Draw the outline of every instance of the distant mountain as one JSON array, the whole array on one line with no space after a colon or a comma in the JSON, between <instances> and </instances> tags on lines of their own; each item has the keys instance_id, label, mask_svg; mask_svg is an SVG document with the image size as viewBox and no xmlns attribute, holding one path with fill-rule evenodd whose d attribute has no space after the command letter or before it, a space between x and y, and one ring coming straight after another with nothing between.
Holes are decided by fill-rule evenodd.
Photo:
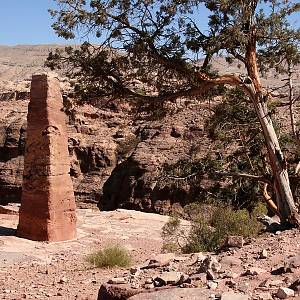
<instances>
[{"instance_id":1,"label":"distant mountain","mask_svg":"<svg viewBox=\"0 0 300 300\"><path fill-rule=\"evenodd\" d=\"M28 84L25 83L30 81L32 74L37 72L46 71L47 69L44 64L49 52L57 48L63 48L66 46L52 44L50 45L28 45L6 46L0 46L0 92L6 91L10 90L27 88Z\"/></svg>"},{"instance_id":2,"label":"distant mountain","mask_svg":"<svg viewBox=\"0 0 300 300\"><path fill-rule=\"evenodd\" d=\"M67 45L47 44L49 45L28 45L6 46L0 46L0 91L7 90L14 88L18 82L24 81L29 81L33 73L48 70L44 67L44 63L48 55L48 53L56 48L63 48ZM239 63L235 62L229 65L222 57L213 60L213 67L221 73L245 73L244 69L239 67ZM272 72L270 72L267 77L263 79L264 86L277 86L285 83L281 80L286 76L277 76ZM295 73L295 85L300 88L300 68L298 68Z\"/></svg>"}]
</instances>

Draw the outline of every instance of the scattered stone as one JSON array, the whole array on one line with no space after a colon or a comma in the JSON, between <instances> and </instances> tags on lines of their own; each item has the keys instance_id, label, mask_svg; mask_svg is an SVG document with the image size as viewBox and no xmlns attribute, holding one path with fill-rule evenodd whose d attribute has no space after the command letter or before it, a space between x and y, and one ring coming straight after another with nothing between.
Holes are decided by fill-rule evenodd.
<instances>
[{"instance_id":1,"label":"scattered stone","mask_svg":"<svg viewBox=\"0 0 300 300\"><path fill-rule=\"evenodd\" d=\"M62 284L67 282L67 278L65 277L64 277L60 278L61 279L57 282L61 284Z\"/></svg>"},{"instance_id":2,"label":"scattered stone","mask_svg":"<svg viewBox=\"0 0 300 300\"><path fill-rule=\"evenodd\" d=\"M248 269L247 269L245 273L242 275L248 276L246 275L252 276L256 276L267 272L266 270L258 267L252 267Z\"/></svg>"},{"instance_id":3,"label":"scattered stone","mask_svg":"<svg viewBox=\"0 0 300 300\"><path fill-rule=\"evenodd\" d=\"M208 257L202 254L204 253L200 252L198 253L192 253L190 259L191 257L191 262L188 264L189 266L201 263Z\"/></svg>"},{"instance_id":4,"label":"scattered stone","mask_svg":"<svg viewBox=\"0 0 300 300\"><path fill-rule=\"evenodd\" d=\"M300 279L298 279L292 283L289 287L291 289L297 292L300 292Z\"/></svg>"},{"instance_id":5,"label":"scattered stone","mask_svg":"<svg viewBox=\"0 0 300 300\"><path fill-rule=\"evenodd\" d=\"M184 275L180 272L165 272L158 276L154 279L154 282L157 282L162 283L156 286L161 286L170 284L171 285L175 285L181 282L182 284Z\"/></svg>"},{"instance_id":6,"label":"scattered stone","mask_svg":"<svg viewBox=\"0 0 300 300\"><path fill-rule=\"evenodd\" d=\"M290 259L289 260L285 265L286 270L287 269L292 269L290 270L297 268L299 268L300 266L300 255L297 255L295 256Z\"/></svg>"},{"instance_id":7,"label":"scattered stone","mask_svg":"<svg viewBox=\"0 0 300 300\"><path fill-rule=\"evenodd\" d=\"M185 274L182 274L180 281L180 283L186 283L190 284L191 283L191 279L190 279L189 275Z\"/></svg>"},{"instance_id":8,"label":"scattered stone","mask_svg":"<svg viewBox=\"0 0 300 300\"><path fill-rule=\"evenodd\" d=\"M264 293L260 293L257 295L258 299L259 300L273 300L273 298L271 294L272 293L266 292L262 292Z\"/></svg>"},{"instance_id":9,"label":"scattered stone","mask_svg":"<svg viewBox=\"0 0 300 300\"><path fill-rule=\"evenodd\" d=\"M287 270L285 266L280 266L278 267L279 266L272 268L271 273L273 275L280 275L288 272L287 271Z\"/></svg>"},{"instance_id":10,"label":"scattered stone","mask_svg":"<svg viewBox=\"0 0 300 300\"><path fill-rule=\"evenodd\" d=\"M231 247L233 247L242 248L244 244L244 240L242 236L228 236L227 240L226 241L226 246Z\"/></svg>"},{"instance_id":11,"label":"scattered stone","mask_svg":"<svg viewBox=\"0 0 300 300\"><path fill-rule=\"evenodd\" d=\"M259 287L278 287L283 285L284 283L283 281L278 279L277 280L273 280L267 279L263 281L259 284Z\"/></svg>"},{"instance_id":12,"label":"scattered stone","mask_svg":"<svg viewBox=\"0 0 300 300\"><path fill-rule=\"evenodd\" d=\"M130 274L134 276L139 276L141 272L140 267L131 267L130 270Z\"/></svg>"},{"instance_id":13,"label":"scattered stone","mask_svg":"<svg viewBox=\"0 0 300 300\"><path fill-rule=\"evenodd\" d=\"M225 282L225 284L229 286L231 288L236 288L237 284L234 280L231 279Z\"/></svg>"},{"instance_id":14,"label":"scattered stone","mask_svg":"<svg viewBox=\"0 0 300 300\"><path fill-rule=\"evenodd\" d=\"M196 274L193 274L188 277L193 281L200 281L204 284L208 283L207 282L207 277L206 273L200 273Z\"/></svg>"},{"instance_id":15,"label":"scattered stone","mask_svg":"<svg viewBox=\"0 0 300 300\"><path fill-rule=\"evenodd\" d=\"M144 284L144 288L147 289L151 289L155 287L153 283L146 283L148 284Z\"/></svg>"},{"instance_id":16,"label":"scattered stone","mask_svg":"<svg viewBox=\"0 0 300 300\"><path fill-rule=\"evenodd\" d=\"M246 281L246 283L242 283L238 286L238 290L241 292L246 293L249 291L249 285Z\"/></svg>"},{"instance_id":17,"label":"scattered stone","mask_svg":"<svg viewBox=\"0 0 300 300\"><path fill-rule=\"evenodd\" d=\"M260 256L258 256L262 259L266 259L268 257L268 253L266 249L264 249L260 252Z\"/></svg>"},{"instance_id":18,"label":"scattered stone","mask_svg":"<svg viewBox=\"0 0 300 300\"><path fill-rule=\"evenodd\" d=\"M225 273L223 277L224 278L230 278L234 279L239 277L239 274L238 274L234 272L228 271L230 272Z\"/></svg>"},{"instance_id":19,"label":"scattered stone","mask_svg":"<svg viewBox=\"0 0 300 300\"><path fill-rule=\"evenodd\" d=\"M178 262L182 262L188 260L186 259L190 259L186 256L176 256L174 259L174 261Z\"/></svg>"},{"instance_id":20,"label":"scattered stone","mask_svg":"<svg viewBox=\"0 0 300 300\"><path fill-rule=\"evenodd\" d=\"M153 279L149 277L145 279L145 284L152 284L153 283Z\"/></svg>"},{"instance_id":21,"label":"scattered stone","mask_svg":"<svg viewBox=\"0 0 300 300\"><path fill-rule=\"evenodd\" d=\"M284 283L283 281L278 279L279 280L269 280L268 282L268 286L273 287L278 287L283 285Z\"/></svg>"},{"instance_id":22,"label":"scattered stone","mask_svg":"<svg viewBox=\"0 0 300 300\"><path fill-rule=\"evenodd\" d=\"M276 295L279 299L286 299L290 297L293 297L295 293L294 294L294 290L290 289L291 288L280 287L277 292Z\"/></svg>"},{"instance_id":23,"label":"scattered stone","mask_svg":"<svg viewBox=\"0 0 300 300\"><path fill-rule=\"evenodd\" d=\"M128 281L123 277L117 277L115 278L109 279L108 283L111 284L124 284Z\"/></svg>"},{"instance_id":24,"label":"scattered stone","mask_svg":"<svg viewBox=\"0 0 300 300\"><path fill-rule=\"evenodd\" d=\"M250 298L246 295L232 292L226 292L222 294L221 299L222 300L247 300Z\"/></svg>"},{"instance_id":25,"label":"scattered stone","mask_svg":"<svg viewBox=\"0 0 300 300\"><path fill-rule=\"evenodd\" d=\"M206 273L207 275L207 279L212 280L214 280L218 278L218 277L213 271L209 269L209 271L208 269Z\"/></svg>"},{"instance_id":26,"label":"scattered stone","mask_svg":"<svg viewBox=\"0 0 300 300\"><path fill-rule=\"evenodd\" d=\"M170 264L170 262L174 260L175 258L175 254L173 253L168 253L164 254L159 254L155 256L155 258L148 260L144 265L139 268L141 269L154 268L166 266Z\"/></svg>"},{"instance_id":27,"label":"scattered stone","mask_svg":"<svg viewBox=\"0 0 300 300\"><path fill-rule=\"evenodd\" d=\"M200 273L205 273L209 270L212 270L214 272L219 272L221 269L221 265L216 258L212 256L208 256L208 257L204 259L204 260L201 264L199 270Z\"/></svg>"},{"instance_id":28,"label":"scattered stone","mask_svg":"<svg viewBox=\"0 0 300 300\"><path fill-rule=\"evenodd\" d=\"M218 283L214 281L208 281L207 285L209 289L216 289L218 287Z\"/></svg>"},{"instance_id":29,"label":"scattered stone","mask_svg":"<svg viewBox=\"0 0 300 300\"><path fill-rule=\"evenodd\" d=\"M172 127L171 134L172 137L178 138L182 136L183 130L183 129L177 126L176 127Z\"/></svg>"}]
</instances>

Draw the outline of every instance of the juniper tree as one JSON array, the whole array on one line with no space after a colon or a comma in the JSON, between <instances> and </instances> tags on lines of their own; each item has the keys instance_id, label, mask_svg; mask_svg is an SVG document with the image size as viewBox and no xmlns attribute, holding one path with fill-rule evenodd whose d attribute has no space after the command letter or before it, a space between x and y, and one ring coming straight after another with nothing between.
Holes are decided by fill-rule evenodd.
<instances>
[{"instance_id":1,"label":"juniper tree","mask_svg":"<svg viewBox=\"0 0 300 300\"><path fill-rule=\"evenodd\" d=\"M300 220L290 188L286 161L279 144L268 110L267 104L270 94L262 85L259 71L258 50L266 50L271 40L279 42L285 39L280 30L282 26L292 31L296 30L289 23L290 15L299 14L300 4L294 1L270 0L170 0L163 1L151 0L89 0L56 0L59 9L49 11L55 20L53 27L58 35L67 39L72 39L79 35L83 38L93 35L99 39L100 46L94 46L85 41L80 48L75 49L68 47L64 53L58 52L50 53L47 65L53 68L59 68L63 65L68 66L69 76L77 79L76 93L86 99L92 97L111 96L132 99L141 99L147 101L157 101L170 100L180 97L199 97L214 86L227 84L240 87L254 107L264 137L273 177L271 183L276 199L278 213L283 221L287 221L299 225ZM208 68L213 57L220 54L224 55L229 59L239 60L246 68L245 77L237 74L212 75ZM207 29L203 29L199 20L204 7L208 10ZM268 57L268 53L261 51L261 55ZM199 63L201 57L205 58Z\"/></svg>"}]
</instances>

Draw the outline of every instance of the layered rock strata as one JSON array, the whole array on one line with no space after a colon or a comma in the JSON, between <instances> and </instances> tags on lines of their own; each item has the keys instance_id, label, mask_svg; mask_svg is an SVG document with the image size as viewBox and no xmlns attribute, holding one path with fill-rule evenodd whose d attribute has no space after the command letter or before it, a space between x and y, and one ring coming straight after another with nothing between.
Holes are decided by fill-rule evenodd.
<instances>
[{"instance_id":1,"label":"layered rock strata","mask_svg":"<svg viewBox=\"0 0 300 300\"><path fill-rule=\"evenodd\" d=\"M70 167L65 119L65 115L62 110L63 106L63 102L58 79L55 76L47 74L41 74L32 76L31 91L31 95L28 112L27 121L27 133L24 163L24 169L22 191L22 198L19 216L19 223L17 231L18 236L33 240L48 241L58 241L72 239L76 237L76 225L75 202L72 182L69 173Z\"/></svg>"}]
</instances>

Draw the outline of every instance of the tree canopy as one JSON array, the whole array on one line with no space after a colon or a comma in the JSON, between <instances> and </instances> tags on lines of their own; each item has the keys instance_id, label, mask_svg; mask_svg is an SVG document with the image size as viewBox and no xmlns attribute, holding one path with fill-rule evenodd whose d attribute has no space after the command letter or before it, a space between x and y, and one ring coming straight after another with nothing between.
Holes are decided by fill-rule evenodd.
<instances>
[{"instance_id":1,"label":"tree canopy","mask_svg":"<svg viewBox=\"0 0 300 300\"><path fill-rule=\"evenodd\" d=\"M279 42L286 41L287 46L291 42L295 49L295 40L299 51L300 29L289 24L289 16L295 13L299 13L300 5L292 1L256 0L221 1L209 0L160 1L152 0L143 1L137 0L132 1L70 0L55 0L61 9L49 11L55 20L53 27L57 34L67 39L72 39L78 36L87 38L92 35L98 37L100 46L93 46L86 42L79 48L75 49L68 47L66 52L49 53L48 65L54 68L60 67L64 63L68 63L70 76L78 78L80 83L77 87L77 92L96 96L115 94L121 96L127 95L132 97L144 95L165 98L180 96L184 94L191 95L197 94L203 83L202 77L196 76L197 70L209 71L209 65L214 55L222 54L229 60L236 59L245 64L246 60L247 45L253 36L253 27L255 27L255 36L262 62L267 58L283 45ZM203 20L199 20L204 9L208 12L207 27L202 29Z\"/></svg>"},{"instance_id":2,"label":"tree canopy","mask_svg":"<svg viewBox=\"0 0 300 300\"><path fill-rule=\"evenodd\" d=\"M299 60L300 27L298 23L291 24L291 16L300 12L300 5L299 1L271 0L169 0L164 1L150 0L106 0L56 0L60 9L49 11L55 20L53 27L57 34L67 39L72 39L79 35L84 38L93 35L99 38L99 45L92 45L86 41L78 48L67 47L65 52L57 51L49 54L47 65L54 68L68 67L68 75L72 78L76 78L75 92L84 99L95 97L107 97L134 98L150 100L174 99L178 97L198 97L213 87L224 84L240 87L252 103L263 133L272 174L271 184L276 198L273 206L282 220L300 225L300 219L293 198L289 183L286 160L282 152L268 109L267 103L271 93L262 86L260 73L274 67L279 71L284 60L287 64L296 64ZM220 75L212 73L210 67L211 60L216 55L224 55L228 61L238 60L245 68L244 74L226 74ZM203 8L208 12L207 23L205 28L201 19Z\"/></svg>"}]
</instances>

